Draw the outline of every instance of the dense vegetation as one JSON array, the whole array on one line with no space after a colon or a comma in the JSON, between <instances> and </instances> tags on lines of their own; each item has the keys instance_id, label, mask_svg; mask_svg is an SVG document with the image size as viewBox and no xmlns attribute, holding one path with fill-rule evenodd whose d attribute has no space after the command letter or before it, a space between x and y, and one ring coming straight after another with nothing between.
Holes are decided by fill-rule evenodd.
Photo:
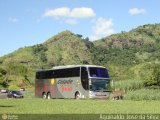
<instances>
[{"instance_id":1,"label":"dense vegetation","mask_svg":"<svg viewBox=\"0 0 160 120\"><path fill-rule=\"evenodd\" d=\"M45 68L50 68L53 66L61 65L78 64L93 64L106 66L108 68L110 76L113 81L114 87L112 88L119 88L124 89L127 91L137 90L142 91L146 88L152 89L156 89L160 88L160 28L160 24L150 24L146 25L140 26L139 27L128 32L121 31L121 33L112 35L108 37L92 42L90 42L88 37L86 38L79 34L75 34L69 31L62 32L43 43L29 47L21 48L14 52L4 56L0 58L0 87L9 87L14 88L22 86L32 86L34 83L34 78L36 69Z\"/></svg>"},{"instance_id":2,"label":"dense vegetation","mask_svg":"<svg viewBox=\"0 0 160 120\"><path fill-rule=\"evenodd\" d=\"M109 37L105 38L102 39L95 42L95 46L93 54L96 59L94 59L93 63L103 64L107 66L110 70L111 78L117 81L118 80L130 80L128 79L137 80L142 80L144 84L145 87L155 88L159 88L160 72L160 43L159 45L160 39L160 24L157 24L153 25L144 25L132 30L129 32L124 32L124 31L120 34L113 35Z\"/></svg>"}]
</instances>

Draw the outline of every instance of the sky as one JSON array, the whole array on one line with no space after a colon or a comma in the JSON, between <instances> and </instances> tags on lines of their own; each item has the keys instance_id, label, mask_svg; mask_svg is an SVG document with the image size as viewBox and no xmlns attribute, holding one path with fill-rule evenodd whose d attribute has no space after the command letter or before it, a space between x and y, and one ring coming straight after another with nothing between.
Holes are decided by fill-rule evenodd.
<instances>
[{"instance_id":1,"label":"sky","mask_svg":"<svg viewBox=\"0 0 160 120\"><path fill-rule=\"evenodd\" d=\"M90 41L92 41L108 36L112 34L120 33L122 31L128 31L137 27L141 25L147 24L151 24L160 23L160 14L157 12L160 11L160 0L0 0L0 56L2 56L12 52L17 49L22 47L29 46L42 43L53 36L63 31L68 30L76 34L80 34L84 37L89 37Z\"/></svg>"}]
</instances>

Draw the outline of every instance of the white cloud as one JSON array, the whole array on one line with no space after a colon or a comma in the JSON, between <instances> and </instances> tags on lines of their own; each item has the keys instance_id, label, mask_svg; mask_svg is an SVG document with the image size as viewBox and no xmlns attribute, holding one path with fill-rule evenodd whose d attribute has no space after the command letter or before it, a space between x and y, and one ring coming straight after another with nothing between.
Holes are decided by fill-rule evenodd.
<instances>
[{"instance_id":1,"label":"white cloud","mask_svg":"<svg viewBox=\"0 0 160 120\"><path fill-rule=\"evenodd\" d=\"M9 22L13 22L14 23L19 21L19 19L11 17L11 18L8 19Z\"/></svg>"},{"instance_id":2,"label":"white cloud","mask_svg":"<svg viewBox=\"0 0 160 120\"><path fill-rule=\"evenodd\" d=\"M61 7L63 8L58 8L50 10L47 10L43 15L46 17L61 17L76 18L87 18L94 17L96 15L93 10L92 8L83 7L71 9L67 7Z\"/></svg>"},{"instance_id":3,"label":"white cloud","mask_svg":"<svg viewBox=\"0 0 160 120\"><path fill-rule=\"evenodd\" d=\"M93 30L94 36L93 34L90 38L91 40L95 40L100 38L108 36L114 33L113 24L112 19L98 18L95 23L95 26L93 26Z\"/></svg>"},{"instance_id":4,"label":"white cloud","mask_svg":"<svg viewBox=\"0 0 160 120\"><path fill-rule=\"evenodd\" d=\"M133 9L129 9L129 14L133 15L142 14L146 13L146 10L142 8L141 9L135 8L131 8Z\"/></svg>"},{"instance_id":5,"label":"white cloud","mask_svg":"<svg viewBox=\"0 0 160 120\"><path fill-rule=\"evenodd\" d=\"M51 17L66 17L70 15L70 8L64 7L60 8L57 8L52 10L48 10L44 13L44 17L45 16L48 17L46 16Z\"/></svg>"},{"instance_id":6,"label":"white cloud","mask_svg":"<svg viewBox=\"0 0 160 120\"><path fill-rule=\"evenodd\" d=\"M87 18L94 17L96 15L93 10L92 8L80 7L82 8L74 8L73 11L72 9L70 13L70 17L77 18Z\"/></svg>"},{"instance_id":7,"label":"white cloud","mask_svg":"<svg viewBox=\"0 0 160 120\"><path fill-rule=\"evenodd\" d=\"M106 35L107 36L113 33L114 32L113 27L112 19L108 19L108 20L103 18L99 18L96 22L96 25L94 29L96 35Z\"/></svg>"}]
</instances>

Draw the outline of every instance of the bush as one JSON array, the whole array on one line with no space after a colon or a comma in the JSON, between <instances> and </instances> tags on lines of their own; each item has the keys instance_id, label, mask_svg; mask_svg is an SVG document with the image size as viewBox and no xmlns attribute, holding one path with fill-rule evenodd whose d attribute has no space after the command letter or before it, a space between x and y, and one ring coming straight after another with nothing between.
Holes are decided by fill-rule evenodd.
<instances>
[{"instance_id":1,"label":"bush","mask_svg":"<svg viewBox=\"0 0 160 120\"><path fill-rule=\"evenodd\" d=\"M134 68L138 68L136 72L136 73L139 78L139 79L144 80L144 83L145 87L151 88L150 87L152 86L153 89L155 85L155 88L158 88L160 85L160 63L144 63L146 64L137 65L139 66Z\"/></svg>"},{"instance_id":2,"label":"bush","mask_svg":"<svg viewBox=\"0 0 160 120\"><path fill-rule=\"evenodd\" d=\"M19 87L16 85L12 84L7 88L10 90L19 90Z\"/></svg>"}]
</instances>

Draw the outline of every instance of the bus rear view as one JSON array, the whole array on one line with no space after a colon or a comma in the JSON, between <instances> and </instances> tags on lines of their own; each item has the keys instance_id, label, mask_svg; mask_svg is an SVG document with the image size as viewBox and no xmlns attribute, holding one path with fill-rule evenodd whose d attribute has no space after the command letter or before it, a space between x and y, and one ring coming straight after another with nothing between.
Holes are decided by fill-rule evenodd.
<instances>
[{"instance_id":1,"label":"bus rear view","mask_svg":"<svg viewBox=\"0 0 160 120\"><path fill-rule=\"evenodd\" d=\"M110 81L107 69L105 67L92 65L70 65L66 66L58 66L48 70L43 70L37 71L36 75L35 88L35 96L49 99L52 98L73 98L78 99L93 98L91 99L101 98L105 99L109 98L110 88Z\"/></svg>"}]
</instances>

